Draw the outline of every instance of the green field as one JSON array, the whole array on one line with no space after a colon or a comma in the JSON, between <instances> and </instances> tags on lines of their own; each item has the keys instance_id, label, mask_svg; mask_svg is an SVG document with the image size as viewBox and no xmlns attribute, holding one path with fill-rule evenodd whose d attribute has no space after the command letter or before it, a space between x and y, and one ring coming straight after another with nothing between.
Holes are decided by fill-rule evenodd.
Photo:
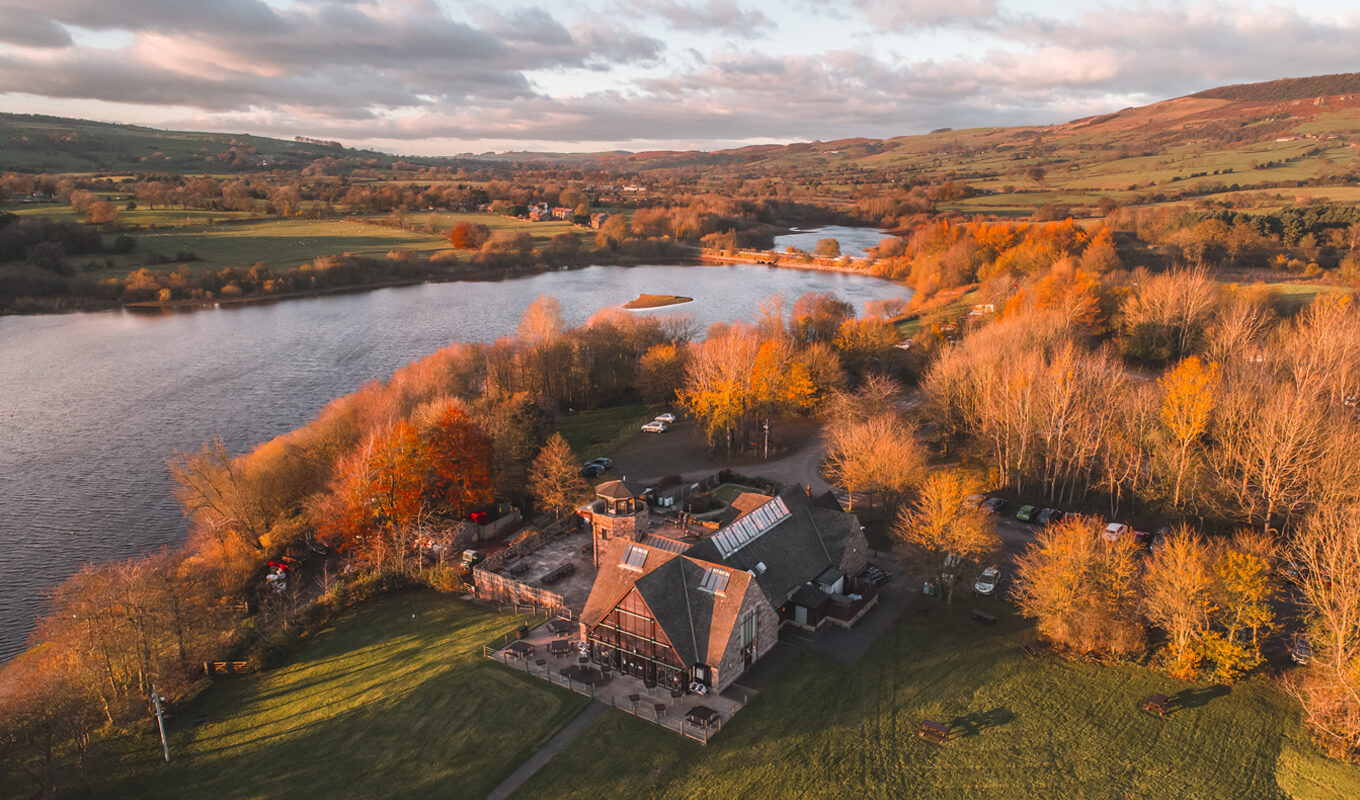
<instances>
[{"instance_id":1,"label":"green field","mask_svg":"<svg viewBox=\"0 0 1360 800\"><path fill-rule=\"evenodd\" d=\"M88 796L153 798L406 797L416 796L482 798L550 736L585 706L585 698L508 670L482 657L481 646L515 627L518 618L500 616L447 596L412 592L385 597L348 616L303 645L287 664L254 677L221 680L168 721L172 764L161 763L159 744L150 734L137 739L137 756L128 758L118 779L95 788Z\"/></svg>"},{"instance_id":2,"label":"green field","mask_svg":"<svg viewBox=\"0 0 1360 800\"><path fill-rule=\"evenodd\" d=\"M132 266L149 265L146 256L152 254L172 257L182 249L195 253L201 261L190 263L191 268L219 268L227 266L250 266L260 260L273 269L292 268L318 257L348 252L376 256L395 250L431 252L447 248L447 242L440 237L387 227L354 222L295 220L269 220L137 233L137 250L130 259Z\"/></svg>"},{"instance_id":3,"label":"green field","mask_svg":"<svg viewBox=\"0 0 1360 800\"><path fill-rule=\"evenodd\" d=\"M609 450L622 440L635 434L639 427L661 411L661 406L652 406L640 401L635 401L607 407L574 413L560 417L556 423L556 427L575 453L584 460L607 454Z\"/></svg>"},{"instance_id":4,"label":"green field","mask_svg":"<svg viewBox=\"0 0 1360 800\"><path fill-rule=\"evenodd\" d=\"M1231 689L1183 684L1146 668L1029 660L1019 649L1033 628L1001 611L1002 621L989 629L969 623L965 599L952 612L937 603L926 618L909 613L854 668L811 654L801 655L706 747L624 714L606 714L526 785L516 798L648 797L653 798L1024 798L1217 800L1221 798L1336 798L1360 796L1360 768L1325 761L1303 737L1293 705L1264 678ZM1175 696L1184 706L1163 720L1137 710L1140 699L1153 692ZM953 724L956 737L942 747L916 737L923 718Z\"/></svg>"}]
</instances>

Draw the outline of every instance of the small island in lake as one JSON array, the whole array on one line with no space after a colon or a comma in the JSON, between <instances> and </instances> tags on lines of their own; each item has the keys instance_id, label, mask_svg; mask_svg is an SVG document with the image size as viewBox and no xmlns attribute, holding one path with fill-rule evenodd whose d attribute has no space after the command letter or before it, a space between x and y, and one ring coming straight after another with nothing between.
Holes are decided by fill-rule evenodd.
<instances>
[{"instance_id":1,"label":"small island in lake","mask_svg":"<svg viewBox=\"0 0 1360 800\"><path fill-rule=\"evenodd\" d=\"M689 297L672 295L662 295L642 293L635 299L622 306L627 309L649 309L692 302L693 298Z\"/></svg>"}]
</instances>

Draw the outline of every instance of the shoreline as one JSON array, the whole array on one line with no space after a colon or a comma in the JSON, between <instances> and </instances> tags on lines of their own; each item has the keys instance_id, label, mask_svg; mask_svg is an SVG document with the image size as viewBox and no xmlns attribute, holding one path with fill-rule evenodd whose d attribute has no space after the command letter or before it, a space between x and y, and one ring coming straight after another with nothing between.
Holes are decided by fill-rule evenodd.
<instances>
[{"instance_id":1,"label":"shoreline","mask_svg":"<svg viewBox=\"0 0 1360 800\"><path fill-rule=\"evenodd\" d=\"M659 266L698 266L731 264L838 273L874 277L867 268L871 262L864 261L865 268L841 265L827 261L797 262L775 253L754 252L731 256L699 252L690 255L659 260L630 259L612 263L595 262L557 267L545 266L471 269L457 275L396 279L292 292L209 299L189 298L168 301L150 300L126 302L115 301L79 303L68 308L0 312L0 317L8 316L23 317L126 310L139 313L206 310L374 291L381 289L465 281L470 282L495 282L560 271L574 271L596 266L614 266L631 267L654 263ZM685 301L666 304L677 305Z\"/></svg>"}]
</instances>

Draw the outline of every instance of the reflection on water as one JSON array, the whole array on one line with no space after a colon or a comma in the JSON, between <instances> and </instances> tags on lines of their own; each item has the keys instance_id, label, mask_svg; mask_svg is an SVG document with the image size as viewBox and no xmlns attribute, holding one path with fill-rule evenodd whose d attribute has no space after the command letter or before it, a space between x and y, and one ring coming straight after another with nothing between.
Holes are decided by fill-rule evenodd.
<instances>
[{"instance_id":1,"label":"reflection on water","mask_svg":"<svg viewBox=\"0 0 1360 800\"><path fill-rule=\"evenodd\" d=\"M902 286L862 276L735 265L708 267L595 267L505 281L433 284L270 304L176 313L112 312L35 317L0 317L0 660L16 654L40 609L40 593L85 563L124 558L178 542L185 526L170 493L165 460L174 450L192 449L217 434L236 452L305 423L327 402L456 340L489 340L514 332L523 309L540 293L558 297L568 324L579 324L600 307L624 303L644 292L693 296L683 307L630 313L691 315L701 329L713 321L752 318L760 301L778 291L791 301L807 291L835 291L862 311L865 300L903 295Z\"/></svg>"},{"instance_id":2,"label":"reflection on water","mask_svg":"<svg viewBox=\"0 0 1360 800\"><path fill-rule=\"evenodd\" d=\"M891 234L875 228L836 226L826 226L820 228L801 230L775 238L774 251L782 252L791 246L811 253L820 239L832 238L837 239L842 255L861 256L868 249L877 245Z\"/></svg>"}]
</instances>

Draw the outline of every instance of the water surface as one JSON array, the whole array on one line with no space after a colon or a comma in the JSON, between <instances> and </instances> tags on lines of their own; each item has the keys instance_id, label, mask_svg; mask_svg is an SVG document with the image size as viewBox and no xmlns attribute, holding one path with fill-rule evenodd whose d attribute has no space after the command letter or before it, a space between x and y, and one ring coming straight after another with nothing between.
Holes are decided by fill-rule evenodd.
<instances>
[{"instance_id":1,"label":"water surface","mask_svg":"<svg viewBox=\"0 0 1360 800\"><path fill-rule=\"evenodd\" d=\"M524 308L541 293L559 298L567 324L577 325L602 306L622 304L643 292L694 297L684 306L629 313L692 315L701 330L715 320L751 319L763 298L782 292L789 307L800 293L832 290L862 311L865 301L910 293L898 284L862 276L739 265L607 267L544 274L507 281L431 284L268 304L173 313L115 312L0 318L0 661L18 653L41 607L40 594L86 563L126 558L181 541L185 525L171 494L165 459L176 450L191 450L218 434L235 453L307 422L328 401L457 340L488 341L514 332Z\"/></svg>"}]
</instances>

